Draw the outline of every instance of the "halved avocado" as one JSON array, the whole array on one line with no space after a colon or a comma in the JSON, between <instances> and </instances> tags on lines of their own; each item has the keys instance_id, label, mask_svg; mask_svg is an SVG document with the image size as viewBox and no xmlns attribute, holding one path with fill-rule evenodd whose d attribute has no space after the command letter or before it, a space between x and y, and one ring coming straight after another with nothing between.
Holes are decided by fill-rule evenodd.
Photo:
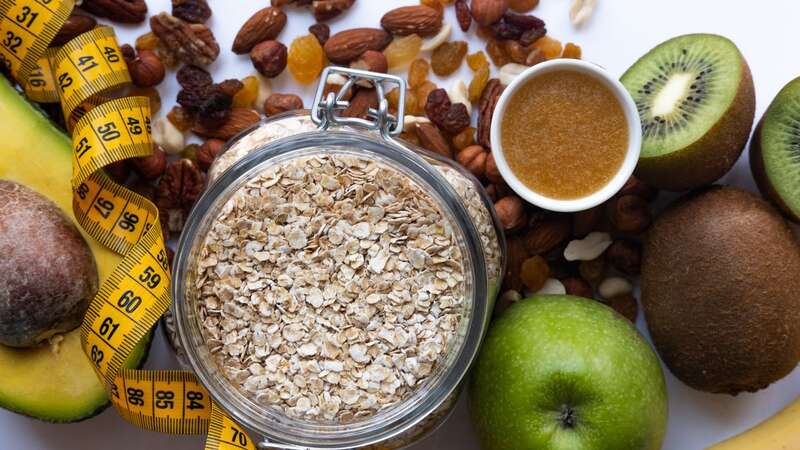
<instances>
[{"instance_id":1,"label":"halved avocado","mask_svg":"<svg viewBox=\"0 0 800 450\"><path fill-rule=\"evenodd\" d=\"M35 348L21 349L0 346L0 407L33 417L54 422L71 422L89 418L109 405L104 388L80 346L80 329L65 334L57 352L47 345ZM0 76L0 156L0 178L19 182L46 196L74 220L70 179L72 171L71 144L68 138L9 84L5 77ZM121 260L120 256L102 246L81 230L94 255L100 280L105 280ZM131 368L140 366L146 358L152 333L136 347L127 364Z\"/></svg>"}]
</instances>

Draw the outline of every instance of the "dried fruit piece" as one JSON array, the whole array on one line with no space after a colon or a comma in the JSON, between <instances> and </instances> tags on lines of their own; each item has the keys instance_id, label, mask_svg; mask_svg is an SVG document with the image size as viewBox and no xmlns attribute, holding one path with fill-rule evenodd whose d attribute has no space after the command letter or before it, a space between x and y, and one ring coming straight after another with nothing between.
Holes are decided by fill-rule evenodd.
<instances>
[{"instance_id":1,"label":"dried fruit piece","mask_svg":"<svg viewBox=\"0 0 800 450\"><path fill-rule=\"evenodd\" d=\"M521 64L525 64L530 51L529 49L521 44L517 41L513 40L506 40L501 42L505 52L513 63Z\"/></svg>"},{"instance_id":2,"label":"dried fruit piece","mask_svg":"<svg viewBox=\"0 0 800 450\"><path fill-rule=\"evenodd\" d=\"M176 128L182 132L188 131L194 124L194 117L190 114L183 107L175 105L167 114L167 118Z\"/></svg>"},{"instance_id":3,"label":"dried fruit piece","mask_svg":"<svg viewBox=\"0 0 800 450\"><path fill-rule=\"evenodd\" d=\"M297 38L293 41L289 49L288 56L288 67L294 78L299 82L306 84L313 82L320 74L325 64L323 49L316 38L312 35L306 35Z\"/></svg>"},{"instance_id":4,"label":"dried fruit piece","mask_svg":"<svg viewBox=\"0 0 800 450\"><path fill-rule=\"evenodd\" d=\"M474 140L475 128L471 127L467 127L459 133L452 137L452 141L453 145L457 150L461 150L474 144L475 142ZM483 176L483 173L475 175L480 177ZM484 163L484 172L485 170L485 161Z\"/></svg>"},{"instance_id":5,"label":"dried fruit piece","mask_svg":"<svg viewBox=\"0 0 800 450\"><path fill-rule=\"evenodd\" d=\"M258 95L259 87L259 80L254 76L248 76L242 80L243 87L233 96L233 107L244 108L252 108Z\"/></svg>"},{"instance_id":6,"label":"dried fruit piece","mask_svg":"<svg viewBox=\"0 0 800 450\"><path fill-rule=\"evenodd\" d=\"M382 51L388 63L389 68L392 69L403 67L411 63L419 54L422 43L422 39L417 35L413 34L407 36L396 38Z\"/></svg>"},{"instance_id":7,"label":"dried fruit piece","mask_svg":"<svg viewBox=\"0 0 800 450\"><path fill-rule=\"evenodd\" d=\"M534 292L539 291L544 285L547 280L550 276L550 269L546 260L541 255L537 255L525 260L522 265L520 276L524 285L529 291Z\"/></svg>"},{"instance_id":8,"label":"dried fruit piece","mask_svg":"<svg viewBox=\"0 0 800 450\"><path fill-rule=\"evenodd\" d=\"M468 51L468 44L463 41L452 41L443 44L434 51L431 58L431 66L435 74L439 76L446 76L451 74L457 70L461 65Z\"/></svg>"},{"instance_id":9,"label":"dried fruit piece","mask_svg":"<svg viewBox=\"0 0 800 450\"><path fill-rule=\"evenodd\" d=\"M582 51L581 47L573 43L570 42L565 45L563 52L561 56L563 58L577 59L581 59Z\"/></svg>"},{"instance_id":10,"label":"dried fruit piece","mask_svg":"<svg viewBox=\"0 0 800 450\"><path fill-rule=\"evenodd\" d=\"M456 134L469 126L470 120L470 116L465 105L461 103L453 105L445 89L436 89L430 93L426 100L425 111L427 115L438 127L451 134Z\"/></svg>"},{"instance_id":11,"label":"dried fruit piece","mask_svg":"<svg viewBox=\"0 0 800 450\"><path fill-rule=\"evenodd\" d=\"M455 8L457 20L462 31L467 32L472 24L472 18L471 14L470 9L465 0L457 0L455 4Z\"/></svg>"},{"instance_id":12,"label":"dried fruit piece","mask_svg":"<svg viewBox=\"0 0 800 450\"><path fill-rule=\"evenodd\" d=\"M426 81L416 89L416 96L419 104L424 106L427 102L428 97L431 92L437 89L437 85L430 80Z\"/></svg>"},{"instance_id":13,"label":"dried fruit piece","mask_svg":"<svg viewBox=\"0 0 800 450\"><path fill-rule=\"evenodd\" d=\"M205 89L213 84L213 80L210 74L203 68L193 65L185 65L176 74L177 81L184 90L193 91L199 91Z\"/></svg>"},{"instance_id":14,"label":"dried fruit piece","mask_svg":"<svg viewBox=\"0 0 800 450\"><path fill-rule=\"evenodd\" d=\"M137 51L146 50L154 50L158 48L160 44L159 38L152 32L148 32L138 37L135 42L135 47Z\"/></svg>"},{"instance_id":15,"label":"dried fruit piece","mask_svg":"<svg viewBox=\"0 0 800 450\"><path fill-rule=\"evenodd\" d=\"M201 24L207 22L213 13L205 0L172 0L172 14L177 17L187 22Z\"/></svg>"},{"instance_id":16,"label":"dried fruit piece","mask_svg":"<svg viewBox=\"0 0 800 450\"><path fill-rule=\"evenodd\" d=\"M399 88L394 88L388 92L385 96L389 105L389 107L395 110L399 107Z\"/></svg>"},{"instance_id":17,"label":"dried fruit piece","mask_svg":"<svg viewBox=\"0 0 800 450\"><path fill-rule=\"evenodd\" d=\"M317 23L309 26L309 33L316 37L320 44L324 46L330 37L330 27L326 24L321 23Z\"/></svg>"},{"instance_id":18,"label":"dried fruit piece","mask_svg":"<svg viewBox=\"0 0 800 450\"><path fill-rule=\"evenodd\" d=\"M485 49L489 56L492 60L496 67L501 67L510 62L511 60L503 47L502 43L495 39L489 39Z\"/></svg>"},{"instance_id":19,"label":"dried fruit piece","mask_svg":"<svg viewBox=\"0 0 800 450\"><path fill-rule=\"evenodd\" d=\"M196 134L205 138L215 138L224 140L228 140L248 128L258 123L260 119L260 115L257 111L244 108L233 108L230 112L228 119L220 126L213 129L209 129L199 124L195 125L192 130Z\"/></svg>"},{"instance_id":20,"label":"dried fruit piece","mask_svg":"<svg viewBox=\"0 0 800 450\"><path fill-rule=\"evenodd\" d=\"M413 89L418 87L427 80L429 73L430 65L425 59L416 59L409 65L408 78L408 86Z\"/></svg>"},{"instance_id":21,"label":"dried fruit piece","mask_svg":"<svg viewBox=\"0 0 800 450\"><path fill-rule=\"evenodd\" d=\"M488 60L485 53L480 50L472 54L467 55L466 59L467 63L471 70L476 71L483 66L488 64Z\"/></svg>"},{"instance_id":22,"label":"dried fruit piece","mask_svg":"<svg viewBox=\"0 0 800 450\"><path fill-rule=\"evenodd\" d=\"M561 55L562 51L562 46L561 42L548 36L545 36L535 41L532 45L533 48L541 51L547 60L557 58Z\"/></svg>"},{"instance_id":23,"label":"dried fruit piece","mask_svg":"<svg viewBox=\"0 0 800 450\"><path fill-rule=\"evenodd\" d=\"M133 86L128 92L128 96L140 96L147 97L149 101L151 113L154 115L160 110L162 104L160 95L158 90L152 87L139 87Z\"/></svg>"}]
</instances>

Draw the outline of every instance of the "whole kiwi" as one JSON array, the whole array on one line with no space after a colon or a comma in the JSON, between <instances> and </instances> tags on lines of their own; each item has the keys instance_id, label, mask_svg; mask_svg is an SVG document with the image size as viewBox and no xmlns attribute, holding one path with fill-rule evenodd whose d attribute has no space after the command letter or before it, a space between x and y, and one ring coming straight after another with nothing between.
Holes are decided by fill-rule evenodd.
<instances>
[{"instance_id":1,"label":"whole kiwi","mask_svg":"<svg viewBox=\"0 0 800 450\"><path fill-rule=\"evenodd\" d=\"M743 391L752 392L764 388L791 372L800 360L800 244L780 214L766 202L747 192L733 188L716 186L687 195L668 208L656 221L646 236L642 266L642 303L650 334L661 357L676 376L691 387L706 392L736 394Z\"/></svg>"},{"instance_id":2,"label":"whole kiwi","mask_svg":"<svg viewBox=\"0 0 800 450\"><path fill-rule=\"evenodd\" d=\"M57 333L68 331L78 327L98 286L98 273L92 252L69 217L47 198L28 188L15 182L0 180L0 269L0 344L16 347L26 347L35 345Z\"/></svg>"}]
</instances>

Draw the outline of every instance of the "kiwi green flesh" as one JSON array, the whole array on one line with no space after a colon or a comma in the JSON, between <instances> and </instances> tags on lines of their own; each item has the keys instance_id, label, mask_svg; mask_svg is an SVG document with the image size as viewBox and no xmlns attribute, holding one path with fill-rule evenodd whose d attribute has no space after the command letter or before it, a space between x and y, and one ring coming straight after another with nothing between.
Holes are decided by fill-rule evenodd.
<instances>
[{"instance_id":1,"label":"kiwi green flesh","mask_svg":"<svg viewBox=\"0 0 800 450\"><path fill-rule=\"evenodd\" d=\"M705 136L723 117L736 97L743 76L744 60L736 46L728 39L717 35L693 34L674 38L659 45L643 56L620 79L632 96L637 106L642 123L643 139L641 155L643 159L661 157L684 149Z\"/></svg>"},{"instance_id":2,"label":"kiwi green flesh","mask_svg":"<svg viewBox=\"0 0 800 450\"><path fill-rule=\"evenodd\" d=\"M765 195L774 201L794 220L800 220L800 78L797 78L783 88L770 106L761 123L753 145L755 151L751 156L755 175L759 182L759 186ZM760 170L754 170L758 164Z\"/></svg>"}]
</instances>

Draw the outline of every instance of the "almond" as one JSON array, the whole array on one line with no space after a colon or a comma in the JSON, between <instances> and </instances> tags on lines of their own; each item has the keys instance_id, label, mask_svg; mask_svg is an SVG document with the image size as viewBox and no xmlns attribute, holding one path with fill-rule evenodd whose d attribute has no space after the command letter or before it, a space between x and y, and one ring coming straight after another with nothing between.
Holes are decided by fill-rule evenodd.
<instances>
[{"instance_id":1,"label":"almond","mask_svg":"<svg viewBox=\"0 0 800 450\"><path fill-rule=\"evenodd\" d=\"M389 32L396 35L404 35L417 34L421 36L429 36L434 35L442 28L442 13L436 9L423 5L416 5L397 8L386 13L381 20L382 27Z\"/></svg>"},{"instance_id":2,"label":"almond","mask_svg":"<svg viewBox=\"0 0 800 450\"><path fill-rule=\"evenodd\" d=\"M545 255L566 241L571 237L572 231L570 220L567 216L545 220L537 224L529 231L525 235L523 240L526 250L532 255Z\"/></svg>"},{"instance_id":3,"label":"almond","mask_svg":"<svg viewBox=\"0 0 800 450\"><path fill-rule=\"evenodd\" d=\"M416 133L421 143L422 147L446 158L452 159L453 155L453 151L439 129L433 123L418 123L416 129Z\"/></svg>"},{"instance_id":4,"label":"almond","mask_svg":"<svg viewBox=\"0 0 800 450\"><path fill-rule=\"evenodd\" d=\"M260 116L257 111L245 108L233 108L227 121L217 128L211 129L198 124L192 129L194 133L204 138L214 138L224 140L228 140L260 121Z\"/></svg>"},{"instance_id":5,"label":"almond","mask_svg":"<svg viewBox=\"0 0 800 450\"><path fill-rule=\"evenodd\" d=\"M388 63L382 52L372 50L368 50L361 55L357 60L353 61L350 65L351 68L369 71L379 73L386 73L388 70ZM368 87L371 85L371 81L367 86Z\"/></svg>"},{"instance_id":6,"label":"almond","mask_svg":"<svg viewBox=\"0 0 800 450\"><path fill-rule=\"evenodd\" d=\"M258 11L249 19L245 23L237 34L234 41L232 49L235 54L245 54L250 52L256 44L269 40L273 40L278 36L285 26L287 21L287 17L285 13L279 9L274 7L267 7Z\"/></svg>"},{"instance_id":7,"label":"almond","mask_svg":"<svg viewBox=\"0 0 800 450\"><path fill-rule=\"evenodd\" d=\"M382 51L391 41L391 36L382 29L368 28L357 28L340 32L330 37L324 46L325 53L332 62L339 64L343 64L348 63L356 59L368 50Z\"/></svg>"},{"instance_id":8,"label":"almond","mask_svg":"<svg viewBox=\"0 0 800 450\"><path fill-rule=\"evenodd\" d=\"M471 13L476 22L483 26L488 26L497 22L506 13L509 8L509 0L472 0L471 7Z\"/></svg>"}]
</instances>

